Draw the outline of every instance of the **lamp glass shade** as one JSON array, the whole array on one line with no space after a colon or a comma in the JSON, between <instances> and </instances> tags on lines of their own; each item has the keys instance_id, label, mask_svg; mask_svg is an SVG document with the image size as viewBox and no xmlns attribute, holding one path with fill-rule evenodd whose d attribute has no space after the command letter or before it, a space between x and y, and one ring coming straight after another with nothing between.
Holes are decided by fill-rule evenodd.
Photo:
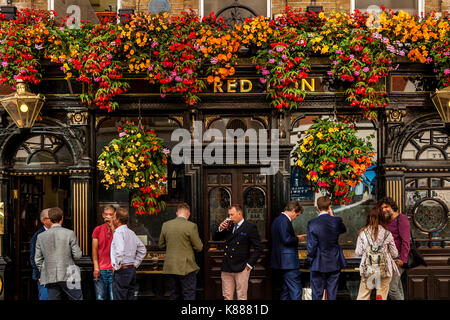
<instances>
[{"instance_id":1,"label":"lamp glass shade","mask_svg":"<svg viewBox=\"0 0 450 320\"><path fill-rule=\"evenodd\" d=\"M450 123L450 87L448 87L442 90L436 90L436 92L431 95L431 97L432 101L436 108L442 120L446 123Z\"/></svg>"},{"instance_id":2,"label":"lamp glass shade","mask_svg":"<svg viewBox=\"0 0 450 320\"><path fill-rule=\"evenodd\" d=\"M6 96L0 100L1 104L8 113L15 123L19 128L31 128L39 114L45 101L45 97L39 95L35 95L25 90L25 83L17 83L17 91Z\"/></svg>"}]
</instances>

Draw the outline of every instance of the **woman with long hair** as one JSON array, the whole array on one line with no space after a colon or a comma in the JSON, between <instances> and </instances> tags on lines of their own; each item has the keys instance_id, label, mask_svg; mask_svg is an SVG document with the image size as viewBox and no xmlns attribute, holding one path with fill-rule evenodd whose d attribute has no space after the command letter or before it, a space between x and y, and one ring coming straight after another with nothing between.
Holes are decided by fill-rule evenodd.
<instances>
[{"instance_id":1,"label":"woman with long hair","mask_svg":"<svg viewBox=\"0 0 450 320\"><path fill-rule=\"evenodd\" d=\"M365 226L360 230L357 241L355 252L356 256L361 256L360 270L361 280L357 300L369 300L372 290L376 289L377 299L380 295L383 300L386 300L389 291L389 287L393 274L399 274L395 261L398 257L398 251L395 245L394 239L390 231L385 228L385 220L383 212L378 208L373 208L368 211Z\"/></svg>"}]
</instances>

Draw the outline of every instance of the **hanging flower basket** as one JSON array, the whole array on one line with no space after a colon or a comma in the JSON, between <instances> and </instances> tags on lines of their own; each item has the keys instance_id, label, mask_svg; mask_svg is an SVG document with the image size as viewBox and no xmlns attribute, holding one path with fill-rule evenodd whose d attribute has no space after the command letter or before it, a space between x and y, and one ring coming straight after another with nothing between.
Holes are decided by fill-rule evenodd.
<instances>
[{"instance_id":1,"label":"hanging flower basket","mask_svg":"<svg viewBox=\"0 0 450 320\"><path fill-rule=\"evenodd\" d=\"M294 153L295 165L302 168L307 172L307 176L312 188L315 192L324 191L330 196L334 203L339 204L350 203L354 194L353 188L362 181L362 176L365 172L372 164L372 158L375 156L373 146L369 140L375 136L371 135L366 139L356 136L357 131L354 126L347 123L337 122L326 119L315 119L313 125L305 132L306 136L298 142L299 146Z\"/></svg>"},{"instance_id":2,"label":"hanging flower basket","mask_svg":"<svg viewBox=\"0 0 450 320\"><path fill-rule=\"evenodd\" d=\"M163 141L152 130L146 131L143 126L136 126L134 123L127 121L125 127L118 127L119 138L113 140L105 147L98 159L98 169L102 171L104 176L101 181L108 190L110 186L118 190L124 190L132 193L131 205L136 209L136 213L140 215L150 215L158 213L165 207L165 202L158 199L163 195L166 194L167 190L166 182L167 178L167 171L166 164L170 151L163 147Z\"/></svg>"}]
</instances>

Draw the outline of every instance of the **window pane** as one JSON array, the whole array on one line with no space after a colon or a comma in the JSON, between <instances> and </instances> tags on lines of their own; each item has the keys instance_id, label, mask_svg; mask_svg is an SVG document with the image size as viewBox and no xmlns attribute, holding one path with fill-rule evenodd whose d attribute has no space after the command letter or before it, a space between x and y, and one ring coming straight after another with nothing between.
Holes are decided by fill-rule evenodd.
<instances>
[{"instance_id":1,"label":"window pane","mask_svg":"<svg viewBox=\"0 0 450 320\"><path fill-rule=\"evenodd\" d=\"M419 159L420 160L443 160L445 159L443 154L442 151L436 148L432 147L431 147L424 150L423 153L420 154Z\"/></svg>"},{"instance_id":2,"label":"window pane","mask_svg":"<svg viewBox=\"0 0 450 320\"><path fill-rule=\"evenodd\" d=\"M221 175L221 183L225 185L231 185L232 181L232 177L231 174L227 174L225 175Z\"/></svg>"},{"instance_id":3,"label":"window pane","mask_svg":"<svg viewBox=\"0 0 450 320\"><path fill-rule=\"evenodd\" d=\"M428 196L428 191L406 191L406 208L407 212L409 212L417 202L424 198Z\"/></svg>"},{"instance_id":4,"label":"window pane","mask_svg":"<svg viewBox=\"0 0 450 320\"><path fill-rule=\"evenodd\" d=\"M428 187L428 179L426 178L420 178L422 179L418 179L418 186L419 188L424 187Z\"/></svg>"},{"instance_id":5,"label":"window pane","mask_svg":"<svg viewBox=\"0 0 450 320\"><path fill-rule=\"evenodd\" d=\"M431 187L433 188L437 187L437 188L441 187L441 179L437 178L432 178L431 181Z\"/></svg>"},{"instance_id":6,"label":"window pane","mask_svg":"<svg viewBox=\"0 0 450 320\"><path fill-rule=\"evenodd\" d=\"M244 209L245 219L254 224L256 224L261 239L266 239L266 222L265 224L267 212L266 203L266 197L263 191L259 188L251 187L246 190L244 194Z\"/></svg>"},{"instance_id":7,"label":"window pane","mask_svg":"<svg viewBox=\"0 0 450 320\"><path fill-rule=\"evenodd\" d=\"M390 8L395 11L401 10L407 12L412 15L418 12L417 5L417 0L383 0L383 4L386 8ZM375 10L378 8L381 12L381 6L380 2L376 1L366 0L355 0L355 8L361 11Z\"/></svg>"},{"instance_id":8,"label":"window pane","mask_svg":"<svg viewBox=\"0 0 450 320\"><path fill-rule=\"evenodd\" d=\"M64 141L56 137L48 135L38 135L30 138L21 144L14 159L14 168L16 169L26 167L53 169L55 169L55 165L64 166L72 165L72 156Z\"/></svg>"},{"instance_id":9,"label":"window pane","mask_svg":"<svg viewBox=\"0 0 450 320\"><path fill-rule=\"evenodd\" d=\"M161 230L163 223L176 217L176 212L177 206L169 205L159 213L155 215L137 215L131 212L130 215L130 221L128 225L130 229L134 231L136 234L147 247L152 248L158 248L158 243Z\"/></svg>"},{"instance_id":10,"label":"window pane","mask_svg":"<svg viewBox=\"0 0 450 320\"><path fill-rule=\"evenodd\" d=\"M247 17L251 17L253 16L252 12L243 8L239 8L237 14L233 10L235 9L231 6L237 2L234 0L204 0L204 15L206 16L213 12L216 14L222 9L229 7L229 9L225 10L221 15L225 20L231 18L232 16L237 17L244 19ZM267 1L261 0L239 0L238 4L248 7L254 12L259 15L267 16Z\"/></svg>"},{"instance_id":11,"label":"window pane","mask_svg":"<svg viewBox=\"0 0 450 320\"><path fill-rule=\"evenodd\" d=\"M244 173L243 178L243 183L246 184L252 184L254 183L253 178L253 174L251 173Z\"/></svg>"},{"instance_id":12,"label":"window pane","mask_svg":"<svg viewBox=\"0 0 450 320\"><path fill-rule=\"evenodd\" d=\"M228 215L228 209L230 205L231 201L231 196L228 190L224 188L213 188L209 193L209 205L210 227L210 237L212 240L212 235L217 228L220 224Z\"/></svg>"},{"instance_id":13,"label":"window pane","mask_svg":"<svg viewBox=\"0 0 450 320\"><path fill-rule=\"evenodd\" d=\"M117 11L117 0L90 0L91 5L95 11L102 11L100 12L107 11Z\"/></svg>"},{"instance_id":14,"label":"window pane","mask_svg":"<svg viewBox=\"0 0 450 320\"><path fill-rule=\"evenodd\" d=\"M209 174L208 177L208 184L218 184L218 175L216 174Z\"/></svg>"}]
</instances>

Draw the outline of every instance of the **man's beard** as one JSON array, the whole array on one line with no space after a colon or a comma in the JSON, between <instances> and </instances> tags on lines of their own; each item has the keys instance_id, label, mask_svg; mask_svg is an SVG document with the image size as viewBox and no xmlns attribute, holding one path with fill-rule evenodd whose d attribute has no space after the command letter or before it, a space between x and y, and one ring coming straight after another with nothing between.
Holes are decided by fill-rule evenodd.
<instances>
[{"instance_id":1,"label":"man's beard","mask_svg":"<svg viewBox=\"0 0 450 320\"><path fill-rule=\"evenodd\" d=\"M387 218L390 219L391 219L393 215L393 211L391 209L387 214Z\"/></svg>"}]
</instances>

